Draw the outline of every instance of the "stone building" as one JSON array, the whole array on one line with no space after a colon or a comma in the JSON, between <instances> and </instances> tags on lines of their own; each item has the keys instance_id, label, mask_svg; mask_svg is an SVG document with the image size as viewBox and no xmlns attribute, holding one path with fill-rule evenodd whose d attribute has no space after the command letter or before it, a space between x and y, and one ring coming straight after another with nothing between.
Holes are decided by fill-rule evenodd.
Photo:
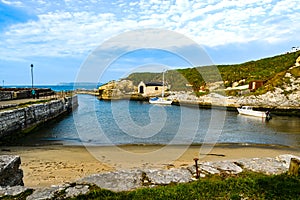
<instances>
[{"instance_id":1,"label":"stone building","mask_svg":"<svg viewBox=\"0 0 300 200\"><path fill-rule=\"evenodd\" d=\"M164 86L163 88L163 83L161 82L153 82L145 83L142 81L141 81L138 86L138 93L143 95L144 96L154 96L161 95L164 87L165 92L167 90L167 86Z\"/></svg>"},{"instance_id":2,"label":"stone building","mask_svg":"<svg viewBox=\"0 0 300 200\"><path fill-rule=\"evenodd\" d=\"M259 88L263 86L266 82L267 81L259 80L253 80L255 81L250 81L249 84L249 89L250 91L254 91Z\"/></svg>"}]
</instances>

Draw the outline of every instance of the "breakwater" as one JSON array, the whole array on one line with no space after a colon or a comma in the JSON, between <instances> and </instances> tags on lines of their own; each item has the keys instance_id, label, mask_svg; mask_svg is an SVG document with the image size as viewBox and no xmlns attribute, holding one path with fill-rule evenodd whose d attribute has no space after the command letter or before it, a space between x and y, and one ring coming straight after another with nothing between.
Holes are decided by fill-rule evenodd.
<instances>
[{"instance_id":1,"label":"breakwater","mask_svg":"<svg viewBox=\"0 0 300 200\"><path fill-rule=\"evenodd\" d=\"M42 103L38 103L26 105L26 104L21 106L1 111L0 114L0 138L12 138L16 137L19 133L25 133L48 121L56 118L65 113L71 112L73 108L78 106L77 96L73 96L71 97L66 97L54 100L52 100Z\"/></svg>"}]
</instances>

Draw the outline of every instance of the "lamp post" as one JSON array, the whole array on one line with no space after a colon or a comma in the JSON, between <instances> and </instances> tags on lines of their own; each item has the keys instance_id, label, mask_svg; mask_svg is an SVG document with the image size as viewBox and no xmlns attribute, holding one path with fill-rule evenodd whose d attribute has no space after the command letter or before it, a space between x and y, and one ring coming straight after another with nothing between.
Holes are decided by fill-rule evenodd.
<instances>
[{"instance_id":1,"label":"lamp post","mask_svg":"<svg viewBox=\"0 0 300 200\"><path fill-rule=\"evenodd\" d=\"M33 87L33 64L31 64L31 75L32 85L32 89Z\"/></svg>"}]
</instances>

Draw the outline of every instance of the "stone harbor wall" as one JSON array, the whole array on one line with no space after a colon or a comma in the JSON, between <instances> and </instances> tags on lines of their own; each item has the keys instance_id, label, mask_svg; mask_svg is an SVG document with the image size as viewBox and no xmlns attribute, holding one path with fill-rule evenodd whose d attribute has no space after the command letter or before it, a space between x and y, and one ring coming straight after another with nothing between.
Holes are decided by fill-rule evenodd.
<instances>
[{"instance_id":1,"label":"stone harbor wall","mask_svg":"<svg viewBox=\"0 0 300 200\"><path fill-rule=\"evenodd\" d=\"M46 188L41 188L31 189L23 186L5 187L0 187L0 198L4 196L15 196L30 191L26 196L26 200L47 199L63 199L75 197L79 195L88 193L95 185L101 188L111 190L116 192L133 190L138 188L162 186L174 183L187 183L197 180L196 165L191 166L178 169L174 168L170 169L140 169L124 170L99 174L96 174L85 177L73 183L69 183L61 185L53 186ZM285 155L281 155L275 158L268 157L264 158L258 158L235 160L198 163L198 177L202 178L210 174L237 174L246 171L258 172L268 174L279 174L287 172L289 169L291 158L300 160L300 157L287 154Z\"/></svg>"},{"instance_id":2,"label":"stone harbor wall","mask_svg":"<svg viewBox=\"0 0 300 200\"><path fill-rule=\"evenodd\" d=\"M0 101L11 100L17 99L32 98L32 92L31 94L32 89L30 88L0 88ZM49 96L53 95L56 93L49 88L34 88L35 91L37 96L35 97Z\"/></svg>"},{"instance_id":3,"label":"stone harbor wall","mask_svg":"<svg viewBox=\"0 0 300 200\"><path fill-rule=\"evenodd\" d=\"M9 91L0 91L0 101L7 100L12 100L13 98L13 92Z\"/></svg>"},{"instance_id":4,"label":"stone harbor wall","mask_svg":"<svg viewBox=\"0 0 300 200\"><path fill-rule=\"evenodd\" d=\"M14 135L22 132L26 132L47 121L55 118L67 112L71 112L73 107L75 107L78 105L77 96L67 97L56 100L54 100L44 103L34 104L19 108L11 109L0 112L0 138L7 137L14 137Z\"/></svg>"}]
</instances>

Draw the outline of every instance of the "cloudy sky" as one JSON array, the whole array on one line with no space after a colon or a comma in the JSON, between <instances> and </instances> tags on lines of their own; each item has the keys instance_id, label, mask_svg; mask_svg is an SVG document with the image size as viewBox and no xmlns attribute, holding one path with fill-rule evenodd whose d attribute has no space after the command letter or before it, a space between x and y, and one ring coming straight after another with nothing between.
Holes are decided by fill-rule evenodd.
<instances>
[{"instance_id":1,"label":"cloudy sky","mask_svg":"<svg viewBox=\"0 0 300 200\"><path fill-rule=\"evenodd\" d=\"M191 40L201 46L213 63L218 64L239 63L288 52L293 46L300 46L300 4L298 0L199 0L195 1L181 0L171 0L167 1L151 0L128 1L124 0L111 1L101 0L0 0L0 81L6 85L31 84L30 65L34 64L34 83L39 84L55 84L61 82L74 82L81 69L94 52L106 42L112 42L122 34L143 29L158 29L163 31L157 37L157 43L165 43L169 37L163 30L174 32L174 37L178 34ZM153 62L171 67L185 67L189 65L177 54L172 54L171 49L163 46L153 46L157 48L143 50L143 42L137 38L140 50L135 51L131 48L119 58L114 60L106 70L105 75L97 75L102 82L118 78L131 71L137 66L150 66ZM176 49L187 49L187 44L177 42ZM130 34L128 40L134 42L136 35ZM98 55L103 58L106 52L102 49ZM192 48L185 51L193 54Z\"/></svg>"}]
</instances>

